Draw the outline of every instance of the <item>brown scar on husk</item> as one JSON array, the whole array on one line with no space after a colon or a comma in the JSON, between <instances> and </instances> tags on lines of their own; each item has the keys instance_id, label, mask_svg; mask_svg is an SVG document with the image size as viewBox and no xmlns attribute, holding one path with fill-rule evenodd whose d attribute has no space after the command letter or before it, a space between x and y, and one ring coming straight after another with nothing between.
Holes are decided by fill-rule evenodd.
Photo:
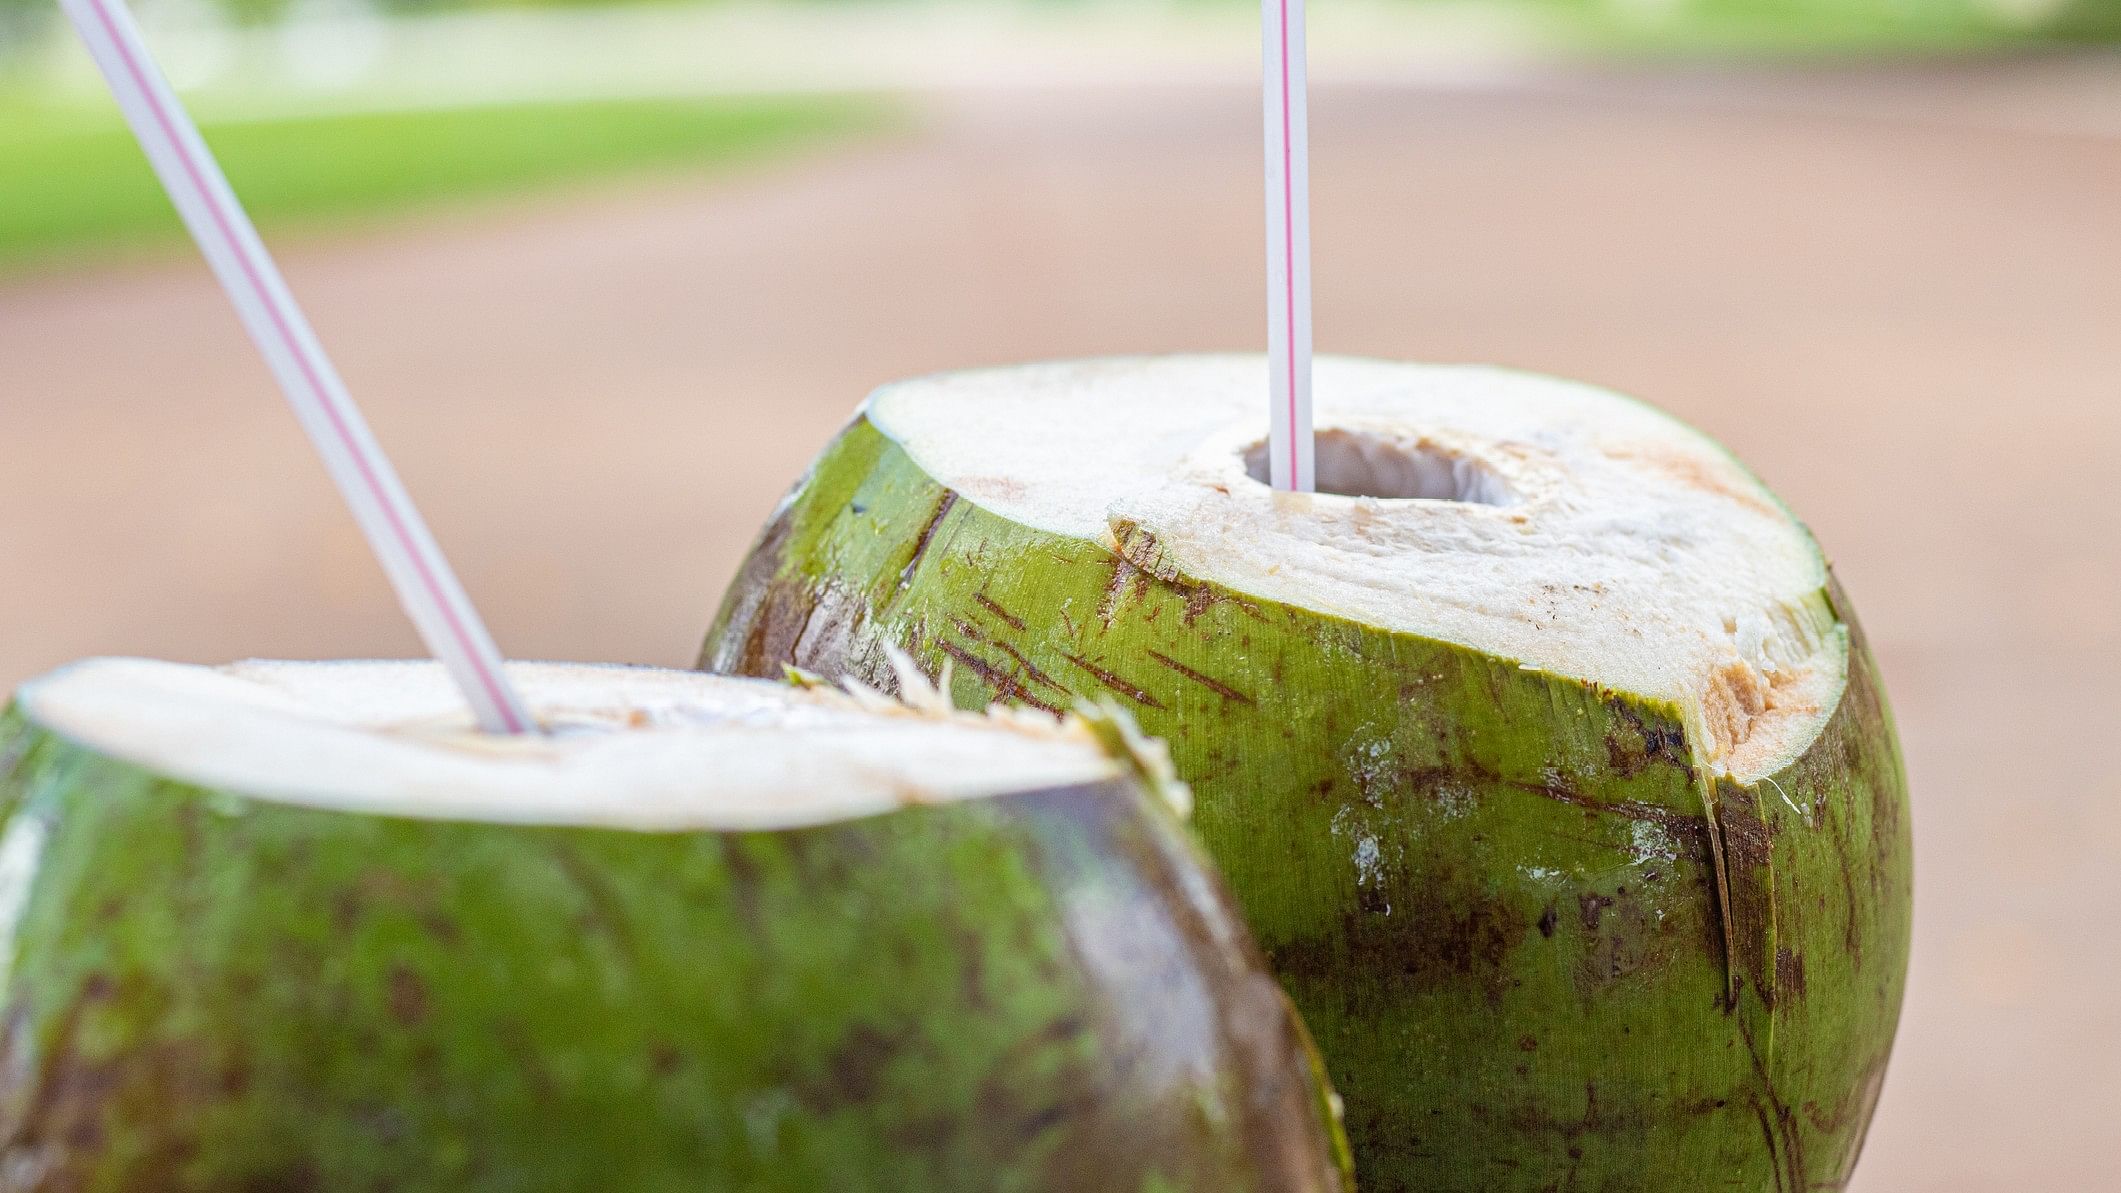
<instances>
[{"instance_id":1,"label":"brown scar on husk","mask_svg":"<svg viewBox=\"0 0 2121 1193\"><path fill-rule=\"evenodd\" d=\"M1776 996L1778 1002L1784 998L1803 998L1806 993L1807 978L1803 956L1785 947L1777 949L1775 962Z\"/></svg>"},{"instance_id":2,"label":"brown scar on husk","mask_svg":"<svg viewBox=\"0 0 2121 1193\"><path fill-rule=\"evenodd\" d=\"M1027 628L1024 621L987 596L984 592L975 592L972 599L1015 630L1022 631Z\"/></svg>"},{"instance_id":3,"label":"brown scar on husk","mask_svg":"<svg viewBox=\"0 0 2121 1193\"><path fill-rule=\"evenodd\" d=\"M1445 891L1416 883L1394 884L1387 900L1343 911L1338 933L1314 935L1278 944L1269 952L1275 969L1286 976L1306 977L1333 973L1346 962L1342 951L1377 959L1382 967L1378 976L1392 987L1406 991L1435 990L1463 978L1477 982L1488 1005L1499 1007L1511 984L1503 963L1532 929L1505 900L1462 888ZM1390 902L1391 914L1384 914L1383 902Z\"/></svg>"},{"instance_id":4,"label":"brown scar on husk","mask_svg":"<svg viewBox=\"0 0 2121 1193\"><path fill-rule=\"evenodd\" d=\"M1056 716L1062 715L1063 710L1050 702L1037 698L1026 691L1016 678L957 643L946 639L940 639L937 643L938 649L976 675L994 690L994 700L998 702L1013 701L1029 705Z\"/></svg>"},{"instance_id":5,"label":"brown scar on husk","mask_svg":"<svg viewBox=\"0 0 2121 1193\"><path fill-rule=\"evenodd\" d=\"M1063 651L1063 656L1107 687L1116 692L1147 707L1161 710L1166 706L1144 689L1116 674L1097 666L1081 656Z\"/></svg>"},{"instance_id":6,"label":"brown scar on husk","mask_svg":"<svg viewBox=\"0 0 2121 1193\"><path fill-rule=\"evenodd\" d=\"M994 700L1006 701L1016 694L1017 686L1013 678L959 643L946 639L939 639L936 644L939 650L994 689Z\"/></svg>"},{"instance_id":7,"label":"brown scar on husk","mask_svg":"<svg viewBox=\"0 0 2121 1193\"><path fill-rule=\"evenodd\" d=\"M1626 701L1607 695L1602 701L1609 714L1620 724L1605 738L1609 765L1621 778L1632 778L1653 762L1663 762L1691 773L1691 763L1687 756L1684 732L1676 727L1668 728L1653 724Z\"/></svg>"},{"instance_id":8,"label":"brown scar on husk","mask_svg":"<svg viewBox=\"0 0 2121 1193\"><path fill-rule=\"evenodd\" d=\"M911 584L912 578L930 545L936 531L958 501L959 495L955 490L945 489L932 513L915 540L911 555L899 577L898 588L903 591Z\"/></svg>"},{"instance_id":9,"label":"brown scar on husk","mask_svg":"<svg viewBox=\"0 0 2121 1193\"><path fill-rule=\"evenodd\" d=\"M1134 521L1118 520L1110 524L1114 537L1113 550L1121 559L1183 599L1183 622L1189 627L1207 611L1224 602L1233 603L1246 614L1260 620L1265 620L1265 614L1258 606L1235 595L1191 579L1168 558L1155 535Z\"/></svg>"},{"instance_id":10,"label":"brown scar on husk","mask_svg":"<svg viewBox=\"0 0 2121 1193\"><path fill-rule=\"evenodd\" d=\"M1074 695L1073 691L1055 680L1029 660L1022 652L1008 642L990 638L990 644L1007 654L1016 661L1026 676L1035 682L1041 684L1070 697Z\"/></svg>"},{"instance_id":11,"label":"brown scar on husk","mask_svg":"<svg viewBox=\"0 0 2121 1193\"><path fill-rule=\"evenodd\" d=\"M1670 961L1674 943L1660 935L1657 921L1642 902L1642 891L1622 884L1608 894L1592 892L1577 895L1579 917L1585 929L1584 946L1573 970L1577 988L1588 996L1633 975L1658 971Z\"/></svg>"},{"instance_id":12,"label":"brown scar on husk","mask_svg":"<svg viewBox=\"0 0 2121 1193\"><path fill-rule=\"evenodd\" d=\"M1134 521L1116 518L1110 522L1114 552L1141 570L1164 580L1176 580L1182 575L1175 566L1169 563L1157 537Z\"/></svg>"},{"instance_id":13,"label":"brown scar on husk","mask_svg":"<svg viewBox=\"0 0 2121 1193\"><path fill-rule=\"evenodd\" d=\"M1250 696L1187 666L1150 647L1146 653L1160 664L1197 683L1223 698L1249 705L1256 703Z\"/></svg>"},{"instance_id":14,"label":"brown scar on husk","mask_svg":"<svg viewBox=\"0 0 2121 1193\"><path fill-rule=\"evenodd\" d=\"M1152 577L1122 556L1113 556L1113 575L1101 595L1096 615L1108 631L1130 586L1138 598L1145 591Z\"/></svg>"},{"instance_id":15,"label":"brown scar on husk","mask_svg":"<svg viewBox=\"0 0 2121 1193\"><path fill-rule=\"evenodd\" d=\"M1204 613L1223 599L1204 585L1199 585L1188 590L1186 604L1183 615L1184 624L1190 626Z\"/></svg>"},{"instance_id":16,"label":"brown scar on husk","mask_svg":"<svg viewBox=\"0 0 2121 1193\"><path fill-rule=\"evenodd\" d=\"M994 647L1008 655L1018 666L1019 673L1036 682L1072 697L1072 691L1054 680L1029 660L1022 652L1006 641L987 635L975 624L962 618L953 618L952 623L959 632L971 641ZM953 652L952 656L973 669L991 684L995 682L982 668L993 669L983 660L975 661L968 651L963 657ZM1012 675L1005 690L1015 695L1025 695L1024 690ZM954 645L945 641L938 644L948 653Z\"/></svg>"}]
</instances>

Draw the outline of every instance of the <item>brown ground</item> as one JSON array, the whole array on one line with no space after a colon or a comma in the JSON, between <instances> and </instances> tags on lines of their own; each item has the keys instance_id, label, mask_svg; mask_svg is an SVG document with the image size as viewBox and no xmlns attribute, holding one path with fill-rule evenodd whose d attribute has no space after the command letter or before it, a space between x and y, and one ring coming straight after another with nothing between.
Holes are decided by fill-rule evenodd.
<instances>
[{"instance_id":1,"label":"brown ground","mask_svg":"<svg viewBox=\"0 0 2121 1193\"><path fill-rule=\"evenodd\" d=\"M1833 551L1884 661L1912 761L1920 858L1918 941L1903 1040L1859 1187L1874 1191L2092 1191L2121 1184L2121 1014L2111 892L2121 851L2121 771L2082 753L2116 734L2121 520L2111 455L2121 438L2121 142L2095 129L1971 127L1944 103L1969 91L1916 79L1864 114L1796 85L1701 86L1609 84L1469 93L1322 92L1315 101L1317 335L1335 351L1524 364L1607 382L1661 402L1724 438L1778 487ZM738 181L659 184L296 249L290 275L505 646L515 655L685 663L739 554L776 496L871 384L913 371L1051 355L1254 346L1262 335L1257 133L1249 94L960 96L897 141L789 163ZM0 681L95 651L187 657L412 653L416 644L203 269L176 258L165 265L0 285L0 613Z\"/></svg>"}]
</instances>

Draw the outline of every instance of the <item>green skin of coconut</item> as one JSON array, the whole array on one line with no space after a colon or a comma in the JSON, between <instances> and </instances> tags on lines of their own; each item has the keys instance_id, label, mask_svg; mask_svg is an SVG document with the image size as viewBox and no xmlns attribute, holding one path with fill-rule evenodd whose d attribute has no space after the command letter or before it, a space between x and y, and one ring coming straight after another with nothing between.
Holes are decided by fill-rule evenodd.
<instances>
[{"instance_id":1,"label":"green skin of coconut","mask_svg":"<svg viewBox=\"0 0 2121 1193\"><path fill-rule=\"evenodd\" d=\"M1000 698L1052 709L1095 694L1124 699L1148 733L1164 737L1198 801L1194 824L1315 1037L1342 1098L1360 1186L1371 1193L1756 1190L1785 1193L1842 1187L1851 1173L1879 1092L1897 1021L1909 943L1911 859L1902 764L1877 672L1838 588L1823 594L1851 636L1847 687L1824 729L1796 761L1753 786L1709 779L1695 763L1679 707L1516 666L1452 645L1249 597L1175 571L1146 533L1121 527L1117 548L1013 524L948 491L864 418L827 449L768 527L715 619L700 664L728 674L777 674L785 664L888 683L884 643L954 669L954 698L969 707Z\"/></svg>"},{"instance_id":2,"label":"green skin of coconut","mask_svg":"<svg viewBox=\"0 0 2121 1193\"><path fill-rule=\"evenodd\" d=\"M1312 1051L1225 902L1163 803L1126 780L921 807L795 831L647 832L385 818L278 803L171 781L59 738L9 714L0 903L13 918L0 1047L0 1184L11 1190L633 1190L1337 1190L1344 1161Z\"/></svg>"}]
</instances>

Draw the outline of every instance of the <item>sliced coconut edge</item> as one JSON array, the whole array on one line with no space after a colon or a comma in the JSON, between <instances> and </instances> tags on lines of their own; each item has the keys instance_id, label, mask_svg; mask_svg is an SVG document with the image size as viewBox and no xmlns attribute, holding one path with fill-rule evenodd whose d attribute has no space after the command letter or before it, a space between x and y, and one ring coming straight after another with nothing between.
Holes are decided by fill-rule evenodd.
<instances>
[{"instance_id":1,"label":"sliced coconut edge","mask_svg":"<svg viewBox=\"0 0 2121 1193\"><path fill-rule=\"evenodd\" d=\"M868 420L936 481L999 518L1158 560L1176 572L1257 598L1462 646L1512 664L1675 705L1688 721L1699 763L1747 783L1796 759L1824 727L1845 685L1849 638L1828 600L1825 561L1812 537L1780 501L1717 442L1646 403L1591 385L1490 366L1417 364L1321 356L1313 378L1320 487L1344 493L1278 494L1263 484L1267 367L1259 356L1101 358L945 374L884 386L862 408Z\"/></svg>"},{"instance_id":2,"label":"sliced coconut edge","mask_svg":"<svg viewBox=\"0 0 2121 1193\"><path fill-rule=\"evenodd\" d=\"M508 737L478 733L440 665L425 661L243 662L215 668L128 657L77 662L21 686L15 706L28 722L69 741L181 783L273 802L392 817L661 831L774 830L837 822L897 809L1110 780L1128 770L1083 723L1032 715L949 713L911 689L916 706L880 697L659 669L577 664L510 663L508 671L547 733Z\"/></svg>"}]
</instances>

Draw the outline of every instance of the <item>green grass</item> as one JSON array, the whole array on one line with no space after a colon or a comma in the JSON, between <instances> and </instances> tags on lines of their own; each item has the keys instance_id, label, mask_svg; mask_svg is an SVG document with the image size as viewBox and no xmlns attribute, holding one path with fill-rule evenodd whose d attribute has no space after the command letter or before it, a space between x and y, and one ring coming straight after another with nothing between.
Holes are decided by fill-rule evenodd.
<instances>
[{"instance_id":1,"label":"green grass","mask_svg":"<svg viewBox=\"0 0 2121 1193\"><path fill-rule=\"evenodd\" d=\"M622 173L722 166L823 137L880 124L876 106L846 99L743 98L546 104L204 123L204 133L261 229L313 228ZM88 112L0 94L0 271L139 252L182 240L183 230L140 152L113 110Z\"/></svg>"}]
</instances>

